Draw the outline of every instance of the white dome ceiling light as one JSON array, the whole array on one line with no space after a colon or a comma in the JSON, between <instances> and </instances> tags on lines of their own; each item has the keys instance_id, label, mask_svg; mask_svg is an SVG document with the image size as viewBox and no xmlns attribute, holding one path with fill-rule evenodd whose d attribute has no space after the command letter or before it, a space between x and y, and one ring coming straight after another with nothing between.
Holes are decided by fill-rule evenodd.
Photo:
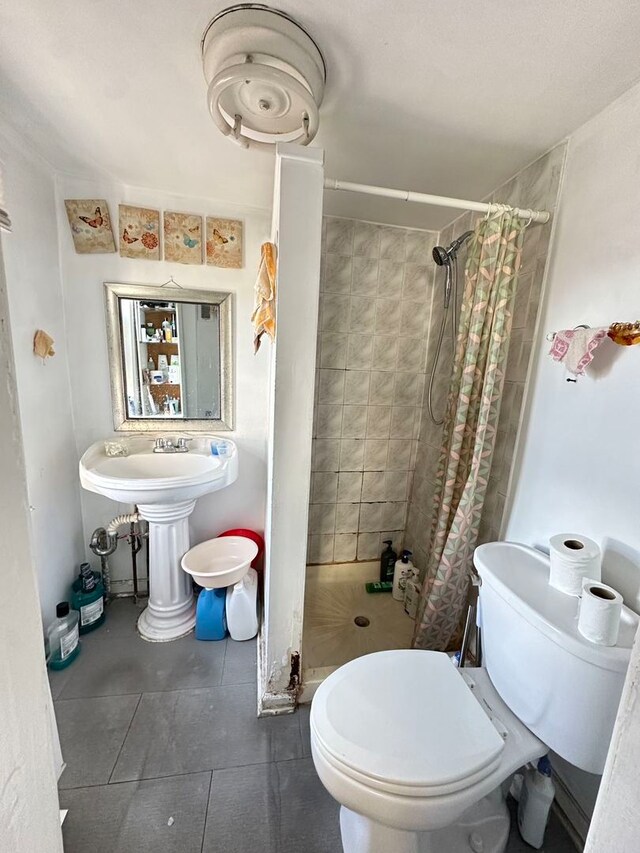
<instances>
[{"instance_id":1,"label":"white dome ceiling light","mask_svg":"<svg viewBox=\"0 0 640 853\"><path fill-rule=\"evenodd\" d=\"M208 85L208 106L214 120L221 132L244 147L269 145L279 142L296 142L307 145L318 131L320 105L323 97L326 77L326 67L320 50L305 30L286 14L259 4L238 4L223 10L210 23L202 38L202 58L205 77Z\"/></svg>"}]
</instances>

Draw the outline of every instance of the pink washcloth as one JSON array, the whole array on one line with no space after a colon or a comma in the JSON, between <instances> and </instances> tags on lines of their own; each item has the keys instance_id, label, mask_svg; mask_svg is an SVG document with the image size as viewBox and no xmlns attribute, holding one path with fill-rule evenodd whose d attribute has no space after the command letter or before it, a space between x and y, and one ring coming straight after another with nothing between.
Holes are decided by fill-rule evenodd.
<instances>
[{"instance_id":1,"label":"pink washcloth","mask_svg":"<svg viewBox=\"0 0 640 853\"><path fill-rule=\"evenodd\" d=\"M555 333L552 346L548 354L555 360L563 363L568 372L576 376L583 375L586 367L590 364L593 358L594 351L607 336L608 327L601 328L582 328L562 330Z\"/></svg>"}]
</instances>

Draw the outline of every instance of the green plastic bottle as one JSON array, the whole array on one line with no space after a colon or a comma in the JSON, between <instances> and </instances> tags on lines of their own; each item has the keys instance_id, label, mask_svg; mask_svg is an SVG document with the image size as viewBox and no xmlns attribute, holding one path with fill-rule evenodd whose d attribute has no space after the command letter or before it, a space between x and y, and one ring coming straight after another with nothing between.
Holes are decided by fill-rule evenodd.
<instances>
[{"instance_id":1,"label":"green plastic bottle","mask_svg":"<svg viewBox=\"0 0 640 853\"><path fill-rule=\"evenodd\" d=\"M79 614L79 634L85 634L95 629L104 623L106 615L104 605L104 589L100 572L93 572L89 563L81 563L79 576L72 585L72 606Z\"/></svg>"},{"instance_id":2,"label":"green plastic bottle","mask_svg":"<svg viewBox=\"0 0 640 853\"><path fill-rule=\"evenodd\" d=\"M47 661L49 668L55 670L60 670L68 666L78 655L80 651L79 632L78 627L79 615L75 610L71 610L67 601L58 603L56 610L56 620L48 627L47 636L48 656Z\"/></svg>"}]
</instances>

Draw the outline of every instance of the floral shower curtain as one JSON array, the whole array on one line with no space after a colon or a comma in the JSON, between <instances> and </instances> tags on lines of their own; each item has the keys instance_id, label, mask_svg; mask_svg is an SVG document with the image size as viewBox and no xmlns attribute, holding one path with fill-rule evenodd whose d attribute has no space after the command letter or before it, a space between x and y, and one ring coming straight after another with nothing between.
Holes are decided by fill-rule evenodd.
<instances>
[{"instance_id":1,"label":"floral shower curtain","mask_svg":"<svg viewBox=\"0 0 640 853\"><path fill-rule=\"evenodd\" d=\"M414 637L414 647L445 651L456 636L466 604L472 564L489 477L497 430L512 320L512 308L520 262L525 224L505 206L477 223L468 251L463 300L437 476L430 550Z\"/></svg>"}]
</instances>

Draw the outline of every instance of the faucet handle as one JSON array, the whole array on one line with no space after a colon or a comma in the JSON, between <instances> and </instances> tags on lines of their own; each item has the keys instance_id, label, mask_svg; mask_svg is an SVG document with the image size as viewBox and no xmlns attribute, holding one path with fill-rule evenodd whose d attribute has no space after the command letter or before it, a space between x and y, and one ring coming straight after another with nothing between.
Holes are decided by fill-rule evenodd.
<instances>
[{"instance_id":1,"label":"faucet handle","mask_svg":"<svg viewBox=\"0 0 640 853\"><path fill-rule=\"evenodd\" d=\"M185 451L189 449L188 444L191 440L190 438L178 437L176 445L178 449L185 450Z\"/></svg>"},{"instance_id":2,"label":"faucet handle","mask_svg":"<svg viewBox=\"0 0 640 853\"><path fill-rule=\"evenodd\" d=\"M156 438L154 442L154 449L158 450L164 448L164 439L160 437L161 438Z\"/></svg>"}]
</instances>

